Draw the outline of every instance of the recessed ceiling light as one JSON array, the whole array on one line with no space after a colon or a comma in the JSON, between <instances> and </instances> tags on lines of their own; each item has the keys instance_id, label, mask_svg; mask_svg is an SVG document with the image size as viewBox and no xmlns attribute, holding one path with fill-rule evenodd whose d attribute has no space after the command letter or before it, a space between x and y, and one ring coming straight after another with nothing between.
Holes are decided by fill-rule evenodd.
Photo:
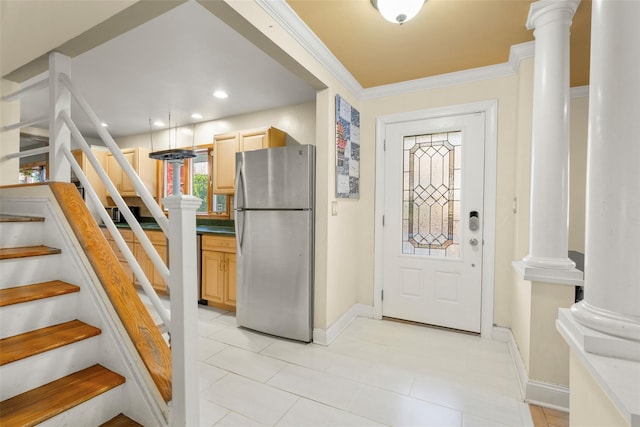
<instances>
[{"instance_id":1,"label":"recessed ceiling light","mask_svg":"<svg viewBox=\"0 0 640 427\"><path fill-rule=\"evenodd\" d=\"M102 121L101 126L106 128L107 126L108 128L108 124L104 122L103 123Z\"/></svg>"},{"instance_id":2,"label":"recessed ceiling light","mask_svg":"<svg viewBox=\"0 0 640 427\"><path fill-rule=\"evenodd\" d=\"M216 90L213 94L213 96L219 99L224 99L228 98L229 95L224 91L222 90Z\"/></svg>"},{"instance_id":3,"label":"recessed ceiling light","mask_svg":"<svg viewBox=\"0 0 640 427\"><path fill-rule=\"evenodd\" d=\"M158 120L153 123L154 125L155 126L160 127L164 127L166 126L164 122L160 120Z\"/></svg>"},{"instance_id":4,"label":"recessed ceiling light","mask_svg":"<svg viewBox=\"0 0 640 427\"><path fill-rule=\"evenodd\" d=\"M194 113L189 116L193 119L194 119L198 120L203 118L202 114L198 113Z\"/></svg>"}]
</instances>

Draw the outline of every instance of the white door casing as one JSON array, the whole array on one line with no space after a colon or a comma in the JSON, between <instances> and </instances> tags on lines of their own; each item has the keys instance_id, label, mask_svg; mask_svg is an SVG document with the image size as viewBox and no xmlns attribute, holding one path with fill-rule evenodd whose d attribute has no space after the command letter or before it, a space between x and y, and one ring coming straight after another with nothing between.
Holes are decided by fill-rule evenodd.
<instances>
[{"instance_id":1,"label":"white door casing","mask_svg":"<svg viewBox=\"0 0 640 427\"><path fill-rule=\"evenodd\" d=\"M479 332L485 337L491 338L493 327L493 309L495 228L497 121L497 101L493 100L378 117L376 131L376 196L374 302L374 317L391 316ZM467 120L463 127L473 126L480 122L479 138L465 155L484 166L484 171L480 170L479 175L466 184L470 199L464 199L460 208L460 221L457 233L461 244L459 248L461 259L454 261L432 256L426 270L420 265L420 255L402 253L402 178L396 174L396 179L390 179L390 168L402 167L403 160L401 151L396 152L395 166L390 164L387 158L393 144L389 139L404 133L412 135L453 130L452 120ZM430 288L422 289L409 281L405 288L399 285L395 289L383 284L388 273L387 280L400 285L402 276L416 278L424 283L427 276ZM457 292L465 292L465 299L474 300L472 309L466 308L456 314L452 308L460 304L452 302L462 296ZM469 215L470 211L478 211L480 224L477 232L469 231ZM415 304L425 292L429 293L431 305L425 310L424 305ZM394 259L403 270L386 271L388 258ZM424 311L438 315L434 319L414 317L415 312L420 313ZM476 288L466 289L462 281L458 290L458 280L476 281ZM448 313L454 323L444 323L437 317ZM389 188L395 186L395 196L387 195ZM440 279L440 285L433 287L434 277ZM474 246L468 241L474 237L479 243ZM433 298L439 287L441 292L439 298ZM422 246L417 253L430 252ZM383 304L382 297L383 285L385 292ZM404 298L393 300L404 293ZM394 227L396 236L390 236ZM434 251L438 256L443 251L439 250ZM389 211L390 206L394 206L394 212ZM384 215L386 228L382 225Z\"/></svg>"},{"instance_id":2,"label":"white door casing","mask_svg":"<svg viewBox=\"0 0 640 427\"><path fill-rule=\"evenodd\" d=\"M386 125L385 137L385 187L383 289L383 315L391 317L474 332L480 332L482 247L484 140L484 112L465 115L428 119Z\"/></svg>"}]
</instances>

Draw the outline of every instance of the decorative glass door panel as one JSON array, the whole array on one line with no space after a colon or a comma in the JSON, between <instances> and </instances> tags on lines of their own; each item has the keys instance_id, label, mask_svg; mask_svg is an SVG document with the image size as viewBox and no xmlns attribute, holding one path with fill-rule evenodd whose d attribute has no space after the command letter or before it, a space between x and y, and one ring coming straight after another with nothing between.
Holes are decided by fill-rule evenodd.
<instances>
[{"instance_id":1,"label":"decorative glass door panel","mask_svg":"<svg viewBox=\"0 0 640 427\"><path fill-rule=\"evenodd\" d=\"M460 220L460 181L461 131L403 137L403 212L402 253L409 254L448 257L459 257L460 241L458 231Z\"/></svg>"}]
</instances>

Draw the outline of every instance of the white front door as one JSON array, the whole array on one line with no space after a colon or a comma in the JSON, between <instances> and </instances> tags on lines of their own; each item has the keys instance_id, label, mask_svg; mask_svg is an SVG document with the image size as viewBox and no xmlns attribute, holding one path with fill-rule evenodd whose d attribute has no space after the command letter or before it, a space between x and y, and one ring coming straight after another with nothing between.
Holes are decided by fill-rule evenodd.
<instances>
[{"instance_id":1,"label":"white front door","mask_svg":"<svg viewBox=\"0 0 640 427\"><path fill-rule=\"evenodd\" d=\"M383 243L383 290L382 313L385 316L480 333L481 319L481 302L483 235L484 155L485 112L448 117L387 124L385 134L385 197Z\"/></svg>"}]
</instances>

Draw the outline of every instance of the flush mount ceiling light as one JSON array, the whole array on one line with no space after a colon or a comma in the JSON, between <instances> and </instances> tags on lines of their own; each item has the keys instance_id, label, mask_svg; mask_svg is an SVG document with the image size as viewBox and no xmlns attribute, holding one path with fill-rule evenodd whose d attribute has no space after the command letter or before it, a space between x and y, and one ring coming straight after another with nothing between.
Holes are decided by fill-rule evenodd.
<instances>
[{"instance_id":1,"label":"flush mount ceiling light","mask_svg":"<svg viewBox=\"0 0 640 427\"><path fill-rule=\"evenodd\" d=\"M372 5L376 8L385 19L393 23L397 23L401 25L416 16L425 2L425 0L371 0Z\"/></svg>"}]
</instances>

